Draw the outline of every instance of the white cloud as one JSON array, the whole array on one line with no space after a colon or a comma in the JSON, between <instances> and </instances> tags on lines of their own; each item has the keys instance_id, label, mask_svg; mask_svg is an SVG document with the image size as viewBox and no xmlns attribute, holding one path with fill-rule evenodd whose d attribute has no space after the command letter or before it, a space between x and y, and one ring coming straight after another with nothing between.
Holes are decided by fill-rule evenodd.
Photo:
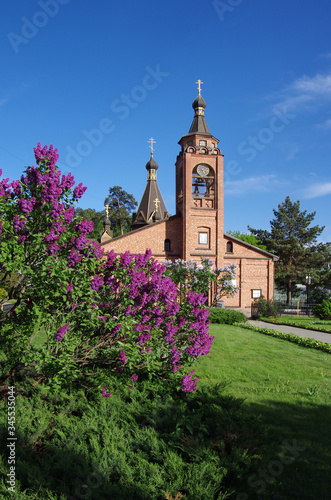
<instances>
[{"instance_id":1,"label":"white cloud","mask_svg":"<svg viewBox=\"0 0 331 500\"><path fill-rule=\"evenodd\" d=\"M314 184L306 189L304 192L304 197L309 199L310 198L315 198L331 194L331 182L327 183L320 183Z\"/></svg>"},{"instance_id":2,"label":"white cloud","mask_svg":"<svg viewBox=\"0 0 331 500\"><path fill-rule=\"evenodd\" d=\"M331 102L331 73L326 75L318 74L312 77L310 77L305 75L297 79L279 94L278 98L282 100L276 105L284 107L287 111L291 111L316 107L319 103Z\"/></svg>"},{"instance_id":3,"label":"white cloud","mask_svg":"<svg viewBox=\"0 0 331 500\"><path fill-rule=\"evenodd\" d=\"M317 95L331 95L331 74L327 75L323 75L317 74L316 76L311 78L306 76L304 76L298 79L292 84L292 88L301 92Z\"/></svg>"},{"instance_id":4,"label":"white cloud","mask_svg":"<svg viewBox=\"0 0 331 500\"><path fill-rule=\"evenodd\" d=\"M297 153L299 152L299 148L297 144L293 144L285 160L288 161L292 160L296 154Z\"/></svg>"},{"instance_id":5,"label":"white cloud","mask_svg":"<svg viewBox=\"0 0 331 500\"><path fill-rule=\"evenodd\" d=\"M281 184L277 179L275 175L271 174L267 175L255 177L251 177L244 179L232 181L225 182L224 189L225 195L242 195L248 193L262 192L266 192Z\"/></svg>"},{"instance_id":6,"label":"white cloud","mask_svg":"<svg viewBox=\"0 0 331 500\"><path fill-rule=\"evenodd\" d=\"M331 119L329 119L327 120L323 123L315 125L317 126L317 128L326 129L330 129L331 127Z\"/></svg>"}]
</instances>

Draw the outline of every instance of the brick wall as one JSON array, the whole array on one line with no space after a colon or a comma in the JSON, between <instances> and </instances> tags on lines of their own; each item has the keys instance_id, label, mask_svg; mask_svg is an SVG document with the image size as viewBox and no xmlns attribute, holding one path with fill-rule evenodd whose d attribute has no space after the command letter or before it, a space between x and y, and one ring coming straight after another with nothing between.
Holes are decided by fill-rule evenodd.
<instances>
[{"instance_id":1,"label":"brick wall","mask_svg":"<svg viewBox=\"0 0 331 500\"><path fill-rule=\"evenodd\" d=\"M146 249L151 249L153 257L160 261L167 259L172 259L181 258L182 254L182 217L172 216L168 220L159 222L140 228L108 241L102 244L105 251L109 251L112 249L118 254L128 251L132 253L145 253ZM169 238L171 245L171 250L165 253L164 246L164 241Z\"/></svg>"},{"instance_id":2,"label":"brick wall","mask_svg":"<svg viewBox=\"0 0 331 500\"><path fill-rule=\"evenodd\" d=\"M226 234L224 237L224 247L227 248L227 242L232 242L233 252L226 252L223 257L224 265L232 264L236 264L236 285L241 288L234 298L224 299L224 302L227 307L236 307L242 309L249 309L253 300L252 294L252 290L261 290L261 294L267 299L273 299L274 285L274 257L269 253L233 238L229 238Z\"/></svg>"}]
</instances>

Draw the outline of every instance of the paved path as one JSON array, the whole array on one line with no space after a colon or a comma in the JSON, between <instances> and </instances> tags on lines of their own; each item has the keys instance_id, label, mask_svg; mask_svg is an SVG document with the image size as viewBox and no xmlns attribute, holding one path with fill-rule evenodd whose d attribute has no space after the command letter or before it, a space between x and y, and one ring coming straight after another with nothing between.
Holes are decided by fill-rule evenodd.
<instances>
[{"instance_id":1,"label":"paved path","mask_svg":"<svg viewBox=\"0 0 331 500\"><path fill-rule=\"evenodd\" d=\"M254 326L261 328L266 328L278 331L285 333L292 333L305 338L310 338L327 343L331 343L331 333L325 333L313 330L304 329L287 325L282 325L274 324L257 320L248 320L247 323Z\"/></svg>"}]
</instances>

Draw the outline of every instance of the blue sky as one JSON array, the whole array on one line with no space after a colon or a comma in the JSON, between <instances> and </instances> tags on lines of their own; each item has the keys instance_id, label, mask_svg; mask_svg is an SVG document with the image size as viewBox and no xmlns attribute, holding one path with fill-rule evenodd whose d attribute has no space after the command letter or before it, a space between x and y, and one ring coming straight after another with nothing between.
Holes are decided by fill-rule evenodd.
<instances>
[{"instance_id":1,"label":"blue sky","mask_svg":"<svg viewBox=\"0 0 331 500\"><path fill-rule=\"evenodd\" d=\"M197 94L196 79L203 80L202 94L207 103L205 115L211 133L219 139L225 162L225 230L247 231L247 226L269 230L274 208L289 195L293 201L300 199L302 209L316 212L315 223L325 227L320 241L331 241L330 203L331 199L331 8L328 0L199 0L136 1L86 0L3 0L0 30L2 71L0 89L1 132L0 139L0 169L12 180L20 177L24 165L34 164L33 148L37 143L52 144L60 150L59 165L64 172L72 172L77 181L89 187L80 203L80 207L102 210L109 186L120 185L140 201L146 182L145 165L149 158L148 140L151 136L156 140L154 156L159 165L158 181L168 212L175 213L175 162L179 149L178 142L188 131L193 118L192 103Z\"/></svg>"}]
</instances>

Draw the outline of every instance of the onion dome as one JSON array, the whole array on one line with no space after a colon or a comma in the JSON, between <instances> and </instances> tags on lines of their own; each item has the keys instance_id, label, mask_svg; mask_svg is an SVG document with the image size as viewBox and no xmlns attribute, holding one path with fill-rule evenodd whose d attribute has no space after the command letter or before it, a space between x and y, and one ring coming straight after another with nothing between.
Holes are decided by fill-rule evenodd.
<instances>
[{"instance_id":1,"label":"onion dome","mask_svg":"<svg viewBox=\"0 0 331 500\"><path fill-rule=\"evenodd\" d=\"M148 170L152 169L157 170L158 168L158 164L154 159L152 155L151 156L150 160L146 163L146 169Z\"/></svg>"},{"instance_id":2,"label":"onion dome","mask_svg":"<svg viewBox=\"0 0 331 500\"><path fill-rule=\"evenodd\" d=\"M199 94L194 101L192 105L193 109L196 110L197 108L201 108L205 109L207 105L206 102L203 97Z\"/></svg>"}]
</instances>

